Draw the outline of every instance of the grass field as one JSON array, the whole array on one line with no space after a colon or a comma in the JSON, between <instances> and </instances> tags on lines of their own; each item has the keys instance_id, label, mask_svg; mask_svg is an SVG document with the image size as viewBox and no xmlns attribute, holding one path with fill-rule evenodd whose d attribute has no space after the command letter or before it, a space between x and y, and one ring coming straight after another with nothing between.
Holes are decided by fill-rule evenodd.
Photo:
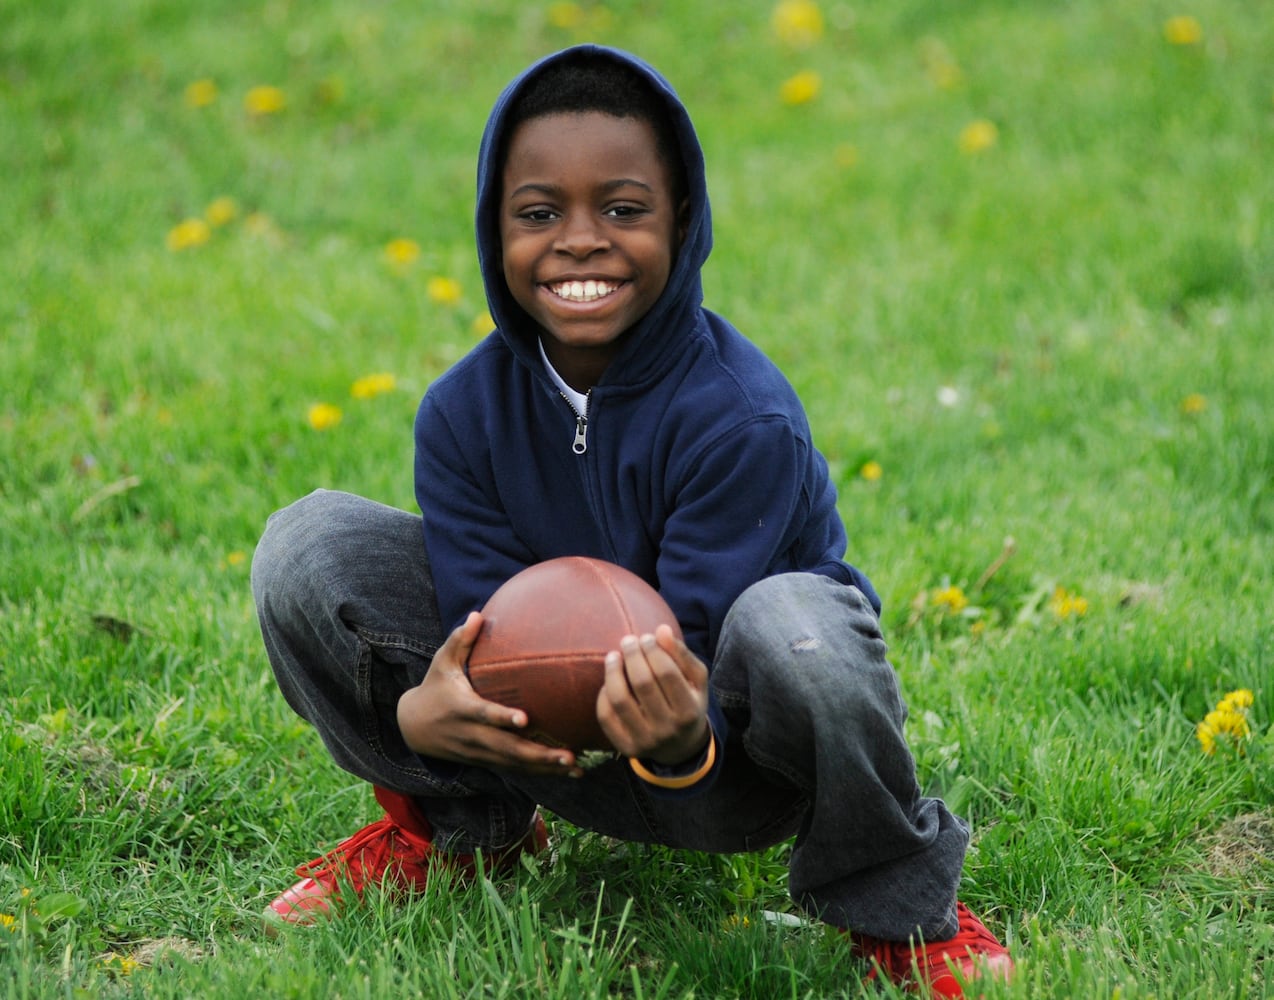
<instances>
[{"instance_id":1,"label":"grass field","mask_svg":"<svg viewBox=\"0 0 1274 1000\"><path fill-rule=\"evenodd\" d=\"M346 489L412 510L410 420L426 385L476 341L485 311L471 239L473 161L486 112L502 85L534 57L579 39L611 42L650 58L676 84L704 136L716 229L707 300L772 354L801 392L839 484L852 557L877 583L922 777L974 825L963 896L1016 951L1020 975L989 998L1254 998L1274 993L1274 3L1218 0L823 4L819 20L762 1L724 4L216 0L0 0L0 956L0 997L877 997L837 935L786 921L785 850L721 858L612 844L554 822L557 859L493 884L438 886L406 907L377 898L342 922L270 940L257 916L294 867L376 816L367 788L338 771L277 693L257 634L247 581L251 552L269 512L318 486Z\"/></svg>"}]
</instances>

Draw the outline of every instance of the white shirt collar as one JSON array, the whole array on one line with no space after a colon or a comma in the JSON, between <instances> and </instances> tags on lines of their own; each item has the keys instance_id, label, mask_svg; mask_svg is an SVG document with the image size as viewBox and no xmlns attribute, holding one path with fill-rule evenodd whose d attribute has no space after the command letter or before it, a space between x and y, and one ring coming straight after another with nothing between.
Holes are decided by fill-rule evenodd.
<instances>
[{"instance_id":1,"label":"white shirt collar","mask_svg":"<svg viewBox=\"0 0 1274 1000\"><path fill-rule=\"evenodd\" d=\"M580 393L565 382L550 362L544 347L542 339L537 339L540 355L547 371L554 383L570 402L581 416L587 416L588 398L586 394Z\"/></svg>"}]
</instances>

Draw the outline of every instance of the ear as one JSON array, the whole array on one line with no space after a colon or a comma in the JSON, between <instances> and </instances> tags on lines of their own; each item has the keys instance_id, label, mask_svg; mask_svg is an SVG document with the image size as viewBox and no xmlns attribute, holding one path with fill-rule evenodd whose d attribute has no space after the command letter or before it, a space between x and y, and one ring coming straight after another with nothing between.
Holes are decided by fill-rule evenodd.
<instances>
[{"instance_id":1,"label":"ear","mask_svg":"<svg viewBox=\"0 0 1274 1000\"><path fill-rule=\"evenodd\" d=\"M690 201L689 196L681 202L678 208L677 215L677 242L679 247L683 245L687 236L691 218Z\"/></svg>"}]
</instances>

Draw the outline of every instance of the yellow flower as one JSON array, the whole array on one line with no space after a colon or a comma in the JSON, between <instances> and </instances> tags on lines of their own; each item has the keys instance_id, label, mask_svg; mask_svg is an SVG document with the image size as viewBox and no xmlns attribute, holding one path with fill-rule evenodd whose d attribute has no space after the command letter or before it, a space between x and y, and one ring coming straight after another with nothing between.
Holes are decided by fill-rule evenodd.
<instances>
[{"instance_id":1,"label":"yellow flower","mask_svg":"<svg viewBox=\"0 0 1274 1000\"><path fill-rule=\"evenodd\" d=\"M960 587L956 586L948 586L934 592L931 598L931 603L936 607L953 614L960 613L968 604L968 599Z\"/></svg>"},{"instance_id":2,"label":"yellow flower","mask_svg":"<svg viewBox=\"0 0 1274 1000\"><path fill-rule=\"evenodd\" d=\"M350 392L352 397L358 399L369 399L379 395L391 392L396 388L396 379L394 375L389 373L378 373L360 377L353 382Z\"/></svg>"},{"instance_id":3,"label":"yellow flower","mask_svg":"<svg viewBox=\"0 0 1274 1000\"><path fill-rule=\"evenodd\" d=\"M1244 711L1254 705L1254 693L1249 689L1237 689L1226 694L1217 705L1221 710Z\"/></svg>"},{"instance_id":4,"label":"yellow flower","mask_svg":"<svg viewBox=\"0 0 1274 1000\"><path fill-rule=\"evenodd\" d=\"M772 28L782 43L795 48L804 48L810 46L822 38L824 31L824 18L818 5L811 0L782 0L774 9L771 20Z\"/></svg>"},{"instance_id":5,"label":"yellow flower","mask_svg":"<svg viewBox=\"0 0 1274 1000\"><path fill-rule=\"evenodd\" d=\"M136 959L111 952L99 958L99 964L103 970L121 976L128 976L141 966Z\"/></svg>"},{"instance_id":6,"label":"yellow flower","mask_svg":"<svg viewBox=\"0 0 1274 1000\"><path fill-rule=\"evenodd\" d=\"M998 128L994 123L986 119L976 119L965 126L961 131L958 138L958 146L960 151L967 155L974 155L989 149L998 142Z\"/></svg>"},{"instance_id":7,"label":"yellow flower","mask_svg":"<svg viewBox=\"0 0 1274 1000\"><path fill-rule=\"evenodd\" d=\"M1185 46L1201 44L1203 38L1203 32L1200 22L1194 17L1187 15L1178 15L1170 18L1164 23L1163 34L1166 41L1170 44L1176 46Z\"/></svg>"},{"instance_id":8,"label":"yellow flower","mask_svg":"<svg viewBox=\"0 0 1274 1000\"><path fill-rule=\"evenodd\" d=\"M494 326L494 321L489 312L485 310L475 316L471 324L471 330L475 336L485 336L493 330Z\"/></svg>"},{"instance_id":9,"label":"yellow flower","mask_svg":"<svg viewBox=\"0 0 1274 1000\"><path fill-rule=\"evenodd\" d=\"M798 73L782 83L780 90L780 97L783 103L791 106L795 106L809 103L816 99L820 93L822 82L818 73L809 70Z\"/></svg>"},{"instance_id":10,"label":"yellow flower","mask_svg":"<svg viewBox=\"0 0 1274 1000\"><path fill-rule=\"evenodd\" d=\"M316 403L309 408L307 415L308 420L312 428L317 431L325 431L338 425L342 418L342 412L339 407L326 403Z\"/></svg>"},{"instance_id":11,"label":"yellow flower","mask_svg":"<svg viewBox=\"0 0 1274 1000\"><path fill-rule=\"evenodd\" d=\"M1180 408L1183 414L1190 415L1196 415L1201 413L1207 408L1207 402L1206 397L1199 393L1191 393L1184 398L1180 404Z\"/></svg>"},{"instance_id":12,"label":"yellow flower","mask_svg":"<svg viewBox=\"0 0 1274 1000\"><path fill-rule=\"evenodd\" d=\"M1058 619L1065 619L1073 617L1083 617L1087 613L1089 606L1087 599L1077 594L1072 594L1059 585L1049 603L1049 608Z\"/></svg>"},{"instance_id":13,"label":"yellow flower","mask_svg":"<svg viewBox=\"0 0 1274 1000\"><path fill-rule=\"evenodd\" d=\"M417 242L408 238L400 237L389 241L384 248L384 255L389 264L397 269L404 269L411 265L420 257L421 249Z\"/></svg>"},{"instance_id":14,"label":"yellow flower","mask_svg":"<svg viewBox=\"0 0 1274 1000\"><path fill-rule=\"evenodd\" d=\"M859 471L859 475L865 480L869 482L875 482L880 480L883 475L883 468L879 462L873 459L868 461L863 464Z\"/></svg>"},{"instance_id":15,"label":"yellow flower","mask_svg":"<svg viewBox=\"0 0 1274 1000\"><path fill-rule=\"evenodd\" d=\"M187 106L194 108L203 108L215 103L218 97L218 88L213 80L205 78L192 82L184 90L184 100Z\"/></svg>"},{"instance_id":16,"label":"yellow flower","mask_svg":"<svg viewBox=\"0 0 1274 1000\"><path fill-rule=\"evenodd\" d=\"M208 223L214 227L220 227L234 220L238 215L239 210L237 202L232 197L224 196L213 200L205 209L204 216Z\"/></svg>"},{"instance_id":17,"label":"yellow flower","mask_svg":"<svg viewBox=\"0 0 1274 1000\"><path fill-rule=\"evenodd\" d=\"M257 117L273 114L283 111L286 106L286 98L284 93L279 87L268 85L259 85L250 89L245 96L244 101L245 110L250 114Z\"/></svg>"},{"instance_id":18,"label":"yellow flower","mask_svg":"<svg viewBox=\"0 0 1274 1000\"><path fill-rule=\"evenodd\" d=\"M10 914L0 913L0 927L12 933L16 933L18 925L17 918Z\"/></svg>"},{"instance_id":19,"label":"yellow flower","mask_svg":"<svg viewBox=\"0 0 1274 1000\"><path fill-rule=\"evenodd\" d=\"M436 276L429 279L426 288L428 297L434 302L442 305L451 306L455 305L462 299L462 288L457 280L446 277Z\"/></svg>"},{"instance_id":20,"label":"yellow flower","mask_svg":"<svg viewBox=\"0 0 1274 1000\"><path fill-rule=\"evenodd\" d=\"M1248 710L1254 703L1254 693L1248 689L1238 689L1227 693L1221 698L1213 711L1209 712L1196 728L1196 736L1203 752L1210 755L1215 752L1218 739L1225 736L1234 743L1236 750L1242 752L1241 742L1251 738L1251 731L1247 716Z\"/></svg>"},{"instance_id":21,"label":"yellow flower","mask_svg":"<svg viewBox=\"0 0 1274 1000\"><path fill-rule=\"evenodd\" d=\"M211 235L211 231L207 222L199 218L188 218L170 229L166 237L166 245L170 251L177 252L197 247L207 243Z\"/></svg>"},{"instance_id":22,"label":"yellow flower","mask_svg":"<svg viewBox=\"0 0 1274 1000\"><path fill-rule=\"evenodd\" d=\"M585 17L584 9L578 4L571 2L556 2L549 5L547 16L549 23L555 28L568 31L578 28L583 24Z\"/></svg>"}]
</instances>

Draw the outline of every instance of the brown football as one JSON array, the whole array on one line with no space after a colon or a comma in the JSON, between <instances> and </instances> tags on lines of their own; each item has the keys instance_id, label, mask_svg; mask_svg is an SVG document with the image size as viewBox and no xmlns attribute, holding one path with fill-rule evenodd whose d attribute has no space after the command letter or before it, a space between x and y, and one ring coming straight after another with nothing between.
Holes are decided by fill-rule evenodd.
<instances>
[{"instance_id":1,"label":"brown football","mask_svg":"<svg viewBox=\"0 0 1274 1000\"><path fill-rule=\"evenodd\" d=\"M624 635L653 632L659 624L669 624L679 638L682 634L673 613L657 591L635 574L610 562L584 557L561 557L530 566L507 581L491 597L483 609L484 623L468 660L470 684L483 698L526 711L528 718L527 735L543 743L578 750L613 750L596 719L596 700L603 683L605 654L617 648Z\"/></svg>"}]
</instances>

